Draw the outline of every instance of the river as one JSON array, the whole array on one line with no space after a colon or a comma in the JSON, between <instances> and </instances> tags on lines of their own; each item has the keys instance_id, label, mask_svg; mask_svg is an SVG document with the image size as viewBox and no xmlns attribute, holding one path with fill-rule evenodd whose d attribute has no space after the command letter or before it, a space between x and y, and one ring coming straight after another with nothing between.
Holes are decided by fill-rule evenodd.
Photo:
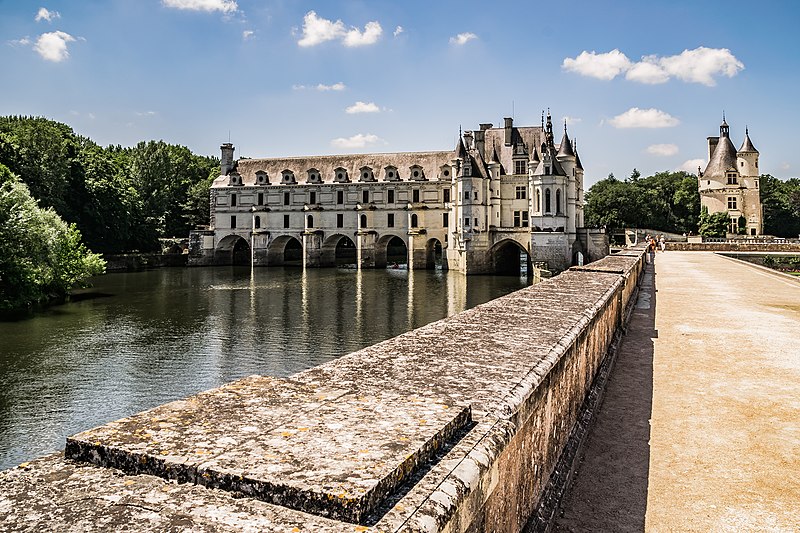
<instances>
[{"instance_id":1,"label":"river","mask_svg":"<svg viewBox=\"0 0 800 533\"><path fill-rule=\"evenodd\" d=\"M262 268L218 267L214 268L168 268L142 272L109 274L95 279L93 288L79 293L79 301L57 306L17 322L0 322L0 470L63 447L65 436L252 374L287 376L527 286L527 278L510 276L473 276L435 271Z\"/></svg>"}]
</instances>

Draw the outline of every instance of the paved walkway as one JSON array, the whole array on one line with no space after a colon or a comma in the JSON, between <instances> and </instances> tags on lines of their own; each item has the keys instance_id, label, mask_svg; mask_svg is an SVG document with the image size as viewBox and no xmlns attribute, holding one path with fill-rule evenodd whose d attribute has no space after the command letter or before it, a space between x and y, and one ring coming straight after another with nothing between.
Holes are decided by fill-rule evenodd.
<instances>
[{"instance_id":1,"label":"paved walkway","mask_svg":"<svg viewBox=\"0 0 800 533\"><path fill-rule=\"evenodd\" d=\"M606 392L604 403L586 444L574 484L566 496L555 531L612 531L685 532L800 531L800 282L726 258L703 252L669 252L656 255L655 269L649 266L634 314Z\"/></svg>"}]
</instances>

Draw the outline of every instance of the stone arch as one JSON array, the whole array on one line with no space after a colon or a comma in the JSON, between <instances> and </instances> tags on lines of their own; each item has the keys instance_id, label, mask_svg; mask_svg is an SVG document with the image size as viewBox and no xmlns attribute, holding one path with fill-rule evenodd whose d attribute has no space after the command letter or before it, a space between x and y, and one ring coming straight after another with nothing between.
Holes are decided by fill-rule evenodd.
<instances>
[{"instance_id":1,"label":"stone arch","mask_svg":"<svg viewBox=\"0 0 800 533\"><path fill-rule=\"evenodd\" d=\"M325 239L322 245L320 263L321 266L334 266L348 264L356 264L356 246L354 241L349 237L343 234L334 234Z\"/></svg>"},{"instance_id":2,"label":"stone arch","mask_svg":"<svg viewBox=\"0 0 800 533\"><path fill-rule=\"evenodd\" d=\"M524 275L531 273L531 257L526 247L516 240L511 238L504 239L494 245L489 251L491 263L495 274Z\"/></svg>"},{"instance_id":3,"label":"stone arch","mask_svg":"<svg viewBox=\"0 0 800 533\"><path fill-rule=\"evenodd\" d=\"M388 233L381 236L375 243L375 268L383 268L394 264L403 265L408 263L408 244L406 238L397 234Z\"/></svg>"},{"instance_id":4,"label":"stone arch","mask_svg":"<svg viewBox=\"0 0 800 533\"><path fill-rule=\"evenodd\" d=\"M297 237L290 235L280 235L270 242L267 253L268 257L268 264L271 266L298 266L302 264L302 244Z\"/></svg>"},{"instance_id":5,"label":"stone arch","mask_svg":"<svg viewBox=\"0 0 800 533\"><path fill-rule=\"evenodd\" d=\"M214 263L222 265L250 265L251 259L251 251L249 243L241 235L230 234L221 239L215 248L214 257Z\"/></svg>"},{"instance_id":6,"label":"stone arch","mask_svg":"<svg viewBox=\"0 0 800 533\"><path fill-rule=\"evenodd\" d=\"M430 238L426 243L425 253L426 255L426 269L446 268L446 263L444 260L444 252L442 244L440 240L436 238Z\"/></svg>"}]
</instances>

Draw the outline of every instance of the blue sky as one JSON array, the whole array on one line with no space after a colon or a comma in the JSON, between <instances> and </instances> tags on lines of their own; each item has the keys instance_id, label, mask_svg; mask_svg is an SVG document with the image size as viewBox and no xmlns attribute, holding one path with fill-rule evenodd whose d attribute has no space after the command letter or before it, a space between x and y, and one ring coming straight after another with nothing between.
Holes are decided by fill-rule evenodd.
<instances>
[{"instance_id":1,"label":"blue sky","mask_svg":"<svg viewBox=\"0 0 800 533\"><path fill-rule=\"evenodd\" d=\"M232 139L239 156L256 157L354 152L435 150L453 148L460 126L468 130L513 114L517 125L539 125L542 109L550 108L557 123L570 116L570 134L577 142L589 185L611 173L626 177L635 166L645 175L661 170L695 167L706 155L706 136L717 134L724 109L735 145L741 144L746 124L761 155L761 171L783 178L800 175L800 157L795 130L800 124L800 41L795 30L800 18L800 2L683 1L459 2L416 1L118 0L50 1L0 0L0 62L4 78L0 86L0 114L40 115L64 122L100 143L130 145L142 140L159 139L186 145L200 154L219 155L219 143Z\"/></svg>"}]
</instances>

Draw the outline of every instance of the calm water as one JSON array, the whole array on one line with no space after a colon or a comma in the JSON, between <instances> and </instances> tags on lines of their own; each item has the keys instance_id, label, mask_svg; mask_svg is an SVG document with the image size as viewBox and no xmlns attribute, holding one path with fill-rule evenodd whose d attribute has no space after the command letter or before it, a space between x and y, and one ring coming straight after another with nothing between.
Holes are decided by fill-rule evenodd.
<instances>
[{"instance_id":1,"label":"calm water","mask_svg":"<svg viewBox=\"0 0 800 533\"><path fill-rule=\"evenodd\" d=\"M67 435L251 374L286 376L479 304L525 286L526 278L481 276L471 277L438 271L381 270L360 272L342 269L255 269L252 279L249 268L220 268L164 269L138 273L110 274L96 279L85 300L55 307L26 321L0 323L0 470L62 447Z\"/></svg>"}]
</instances>

